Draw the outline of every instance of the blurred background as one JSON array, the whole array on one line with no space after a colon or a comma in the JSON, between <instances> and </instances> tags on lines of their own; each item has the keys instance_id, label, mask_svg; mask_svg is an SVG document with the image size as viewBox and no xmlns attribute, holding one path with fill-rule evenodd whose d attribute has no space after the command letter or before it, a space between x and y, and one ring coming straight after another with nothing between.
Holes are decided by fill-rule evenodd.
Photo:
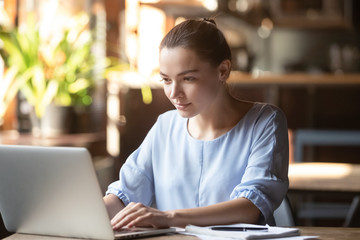
<instances>
[{"instance_id":1,"label":"blurred background","mask_svg":"<svg viewBox=\"0 0 360 240\"><path fill-rule=\"evenodd\" d=\"M91 152L103 192L110 182L117 178L118 171L128 155L137 148L160 113L173 108L164 95L158 74L158 47L162 38L173 26L187 18L214 17L229 43L233 54L233 70L229 79L230 89L235 96L242 99L272 103L282 108L288 118L290 156L289 163L306 162L347 163L351 168L360 164L360 1L351 0L156 0L0 0L0 144L11 144L57 146L84 146ZM356 190L339 198L311 194L304 199L295 191L289 193L296 224L314 226L342 226L348 215L349 209L359 209L360 180ZM311 206L318 210L324 208L327 214L314 215ZM309 203L327 202L321 205L312 205L304 210L305 199Z\"/></svg>"}]
</instances>

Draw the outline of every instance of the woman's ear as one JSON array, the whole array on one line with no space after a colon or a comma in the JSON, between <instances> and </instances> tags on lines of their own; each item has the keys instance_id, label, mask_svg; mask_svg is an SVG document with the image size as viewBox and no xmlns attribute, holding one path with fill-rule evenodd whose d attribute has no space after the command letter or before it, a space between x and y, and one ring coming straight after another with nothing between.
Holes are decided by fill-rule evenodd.
<instances>
[{"instance_id":1,"label":"woman's ear","mask_svg":"<svg viewBox=\"0 0 360 240\"><path fill-rule=\"evenodd\" d=\"M226 59L227 60L222 61L220 64L218 68L219 72L218 71L219 75L219 80L224 83L226 82L230 74L231 68L231 61Z\"/></svg>"}]
</instances>

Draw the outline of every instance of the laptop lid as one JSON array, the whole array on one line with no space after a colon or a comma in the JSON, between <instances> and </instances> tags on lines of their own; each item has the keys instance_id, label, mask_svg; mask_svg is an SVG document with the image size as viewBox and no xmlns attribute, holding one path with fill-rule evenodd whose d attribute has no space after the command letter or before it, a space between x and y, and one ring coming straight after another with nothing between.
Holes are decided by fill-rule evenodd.
<instances>
[{"instance_id":1,"label":"laptop lid","mask_svg":"<svg viewBox=\"0 0 360 240\"><path fill-rule=\"evenodd\" d=\"M9 232L82 238L109 239L125 239L164 234L177 231L175 228L158 229L152 228L134 228L114 233L110 224L110 220L105 207L97 178L90 155L86 148L72 147L55 147L21 146L0 145L0 212L3 218L5 226Z\"/></svg>"},{"instance_id":2,"label":"laptop lid","mask_svg":"<svg viewBox=\"0 0 360 240\"><path fill-rule=\"evenodd\" d=\"M89 153L85 148L57 147L46 147L12 146L0 145L0 210L6 228L11 232L86 238L107 239L113 239L114 236L103 200L101 192Z\"/></svg>"}]
</instances>

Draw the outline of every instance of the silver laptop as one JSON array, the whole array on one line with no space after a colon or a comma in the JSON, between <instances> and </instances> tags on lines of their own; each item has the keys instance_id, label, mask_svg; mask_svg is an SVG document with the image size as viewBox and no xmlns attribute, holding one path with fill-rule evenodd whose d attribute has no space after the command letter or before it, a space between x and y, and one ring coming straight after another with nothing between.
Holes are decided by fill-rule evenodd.
<instances>
[{"instance_id":1,"label":"silver laptop","mask_svg":"<svg viewBox=\"0 0 360 240\"><path fill-rule=\"evenodd\" d=\"M175 232L175 228L157 229L133 229L129 231L114 233L111 227L109 218L102 197L101 191L89 152L85 148L73 147L52 147L18 146L0 145L0 212L7 230L11 232L82 238L105 239L117 239L156 235Z\"/></svg>"}]
</instances>

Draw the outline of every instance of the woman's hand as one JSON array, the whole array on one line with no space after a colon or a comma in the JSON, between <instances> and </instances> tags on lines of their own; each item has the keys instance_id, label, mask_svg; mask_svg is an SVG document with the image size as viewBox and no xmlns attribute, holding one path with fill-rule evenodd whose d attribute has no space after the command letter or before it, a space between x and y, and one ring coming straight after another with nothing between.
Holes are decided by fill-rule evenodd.
<instances>
[{"instance_id":1,"label":"woman's hand","mask_svg":"<svg viewBox=\"0 0 360 240\"><path fill-rule=\"evenodd\" d=\"M140 203L130 203L115 215L111 221L112 226L115 231L119 230L123 227L152 227L157 228L178 227L184 228L186 225L191 224L200 226L217 225L240 223L249 223L254 224L258 223L261 214L258 208L249 200L245 198L239 198L203 207L165 211L161 211L144 205Z\"/></svg>"},{"instance_id":2,"label":"woman's hand","mask_svg":"<svg viewBox=\"0 0 360 240\"><path fill-rule=\"evenodd\" d=\"M111 194L107 195L103 198L106 208L108 212L109 217L112 218L121 210L124 208L125 208L125 206L121 200L115 195Z\"/></svg>"},{"instance_id":3,"label":"woman's hand","mask_svg":"<svg viewBox=\"0 0 360 240\"><path fill-rule=\"evenodd\" d=\"M163 228L170 227L171 223L171 219L172 217L170 212L164 212L144 205L140 203L135 203L131 202L123 209L115 215L111 222L114 231L120 230L123 227L146 227Z\"/></svg>"}]
</instances>

